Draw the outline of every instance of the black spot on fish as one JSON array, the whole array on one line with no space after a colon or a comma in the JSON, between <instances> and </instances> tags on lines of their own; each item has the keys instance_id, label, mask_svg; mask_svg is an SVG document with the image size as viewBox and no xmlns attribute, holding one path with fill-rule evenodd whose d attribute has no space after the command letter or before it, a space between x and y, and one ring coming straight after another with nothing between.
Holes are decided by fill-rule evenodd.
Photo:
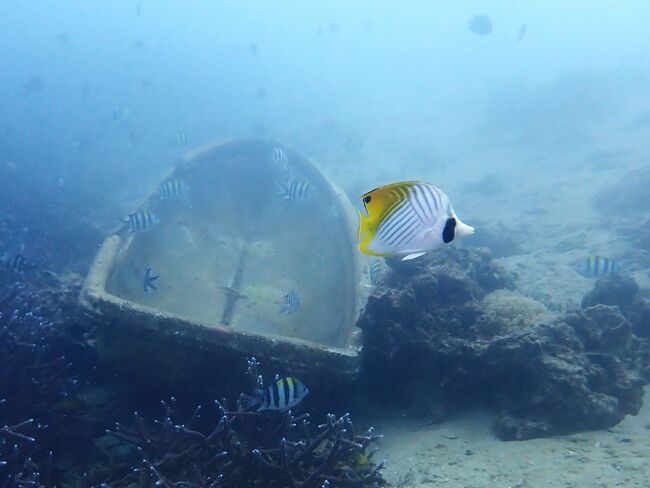
<instances>
[{"instance_id":1,"label":"black spot on fish","mask_svg":"<svg viewBox=\"0 0 650 488\"><path fill-rule=\"evenodd\" d=\"M364 199L364 203L368 204L369 203L371 202L372 198L370 195L367 195Z\"/></svg>"},{"instance_id":2,"label":"black spot on fish","mask_svg":"<svg viewBox=\"0 0 650 488\"><path fill-rule=\"evenodd\" d=\"M443 242L446 243L452 242L455 236L456 218L449 218L446 222L442 234Z\"/></svg>"}]
</instances>

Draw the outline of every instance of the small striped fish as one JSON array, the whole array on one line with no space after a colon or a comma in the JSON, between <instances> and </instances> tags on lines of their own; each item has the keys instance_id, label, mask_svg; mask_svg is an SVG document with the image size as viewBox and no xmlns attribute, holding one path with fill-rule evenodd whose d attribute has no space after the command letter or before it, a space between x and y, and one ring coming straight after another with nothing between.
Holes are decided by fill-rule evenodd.
<instances>
[{"instance_id":1,"label":"small striped fish","mask_svg":"<svg viewBox=\"0 0 650 488\"><path fill-rule=\"evenodd\" d=\"M580 262L575 265L574 268L581 276L588 278L595 278L613 273L619 273L621 270L619 264L615 261L609 258L596 255L587 257L586 260Z\"/></svg>"},{"instance_id":2,"label":"small striped fish","mask_svg":"<svg viewBox=\"0 0 650 488\"><path fill-rule=\"evenodd\" d=\"M292 178L292 172L286 151L283 148L275 147L272 152L271 158L275 164L279 166L281 174L280 178L280 182L285 183L289 182Z\"/></svg>"},{"instance_id":3,"label":"small striped fish","mask_svg":"<svg viewBox=\"0 0 650 488\"><path fill-rule=\"evenodd\" d=\"M252 395L244 395L243 400L243 410L256 410L257 412L272 411L282 411L291 409L299 403L308 395L309 391L307 387L297 378L288 377L275 380L271 385L263 389L256 389Z\"/></svg>"},{"instance_id":4,"label":"small striped fish","mask_svg":"<svg viewBox=\"0 0 650 488\"><path fill-rule=\"evenodd\" d=\"M362 143L361 139L355 136L350 136L345 139L343 145L347 151L353 151L361 148L363 144Z\"/></svg>"},{"instance_id":5,"label":"small striped fish","mask_svg":"<svg viewBox=\"0 0 650 488\"><path fill-rule=\"evenodd\" d=\"M176 133L175 139L177 144L183 146L187 145L188 139L185 133L180 131Z\"/></svg>"},{"instance_id":6,"label":"small striped fish","mask_svg":"<svg viewBox=\"0 0 650 488\"><path fill-rule=\"evenodd\" d=\"M128 219L124 220L123 222L128 225L130 232L135 232L147 230L157 224L160 220L155 214L148 210L143 210L129 214Z\"/></svg>"},{"instance_id":7,"label":"small striped fish","mask_svg":"<svg viewBox=\"0 0 650 488\"><path fill-rule=\"evenodd\" d=\"M290 180L285 183L278 183L279 190L277 194L287 200L294 201L307 199L311 193L311 186L309 182L298 180Z\"/></svg>"},{"instance_id":8,"label":"small striped fish","mask_svg":"<svg viewBox=\"0 0 650 488\"><path fill-rule=\"evenodd\" d=\"M5 264L6 268L14 272L19 273L23 272L26 260L25 259L21 252L12 257L5 260Z\"/></svg>"},{"instance_id":9,"label":"small striped fish","mask_svg":"<svg viewBox=\"0 0 650 488\"><path fill-rule=\"evenodd\" d=\"M177 179L172 179L164 182L160 185L159 190L159 194L162 199L170 199L182 196L186 192L187 188L186 184L181 181Z\"/></svg>"},{"instance_id":10,"label":"small striped fish","mask_svg":"<svg viewBox=\"0 0 650 488\"><path fill-rule=\"evenodd\" d=\"M280 309L280 313L292 314L298 311L301 303L300 298L298 294L295 290L292 290L283 297L283 302Z\"/></svg>"},{"instance_id":11,"label":"small striped fish","mask_svg":"<svg viewBox=\"0 0 650 488\"><path fill-rule=\"evenodd\" d=\"M382 289L385 285L385 265L382 259L374 257L370 259L369 267L370 285L373 291L378 291Z\"/></svg>"},{"instance_id":12,"label":"small striped fish","mask_svg":"<svg viewBox=\"0 0 650 488\"><path fill-rule=\"evenodd\" d=\"M441 189L431 184L417 181L408 181L388 185L371 191L363 195L362 199L367 215L360 212L360 221L358 239L361 252L376 256L402 256L403 260L413 259L453 241L457 237L467 236L473 233L474 229L459 220L448 197Z\"/></svg>"},{"instance_id":13,"label":"small striped fish","mask_svg":"<svg viewBox=\"0 0 650 488\"><path fill-rule=\"evenodd\" d=\"M287 154L285 150L279 147L274 147L271 154L272 161L276 164L281 166L288 165L288 158Z\"/></svg>"}]
</instances>

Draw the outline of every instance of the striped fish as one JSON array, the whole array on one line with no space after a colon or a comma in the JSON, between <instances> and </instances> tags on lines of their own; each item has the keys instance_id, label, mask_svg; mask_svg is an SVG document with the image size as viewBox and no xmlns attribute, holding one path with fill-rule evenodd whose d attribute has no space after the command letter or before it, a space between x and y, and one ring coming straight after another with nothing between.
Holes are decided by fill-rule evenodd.
<instances>
[{"instance_id":1,"label":"striped fish","mask_svg":"<svg viewBox=\"0 0 650 488\"><path fill-rule=\"evenodd\" d=\"M159 194L162 199L170 199L179 197L186 193L187 185L181 181L177 179L172 179L164 182L160 185L159 190Z\"/></svg>"},{"instance_id":2,"label":"striped fish","mask_svg":"<svg viewBox=\"0 0 650 488\"><path fill-rule=\"evenodd\" d=\"M271 158L274 163L281 166L288 165L288 158L287 154L285 150L279 147L274 147L271 153Z\"/></svg>"},{"instance_id":3,"label":"striped fish","mask_svg":"<svg viewBox=\"0 0 650 488\"><path fill-rule=\"evenodd\" d=\"M284 295L282 304L280 309L280 313L285 313L289 315L294 313L298 311L301 303L300 298L298 294L295 290L291 290L290 292Z\"/></svg>"},{"instance_id":4,"label":"striped fish","mask_svg":"<svg viewBox=\"0 0 650 488\"><path fill-rule=\"evenodd\" d=\"M147 230L159 223L160 219L152 212L148 210L143 210L129 214L127 219L123 221L126 225L127 224L130 232L137 232Z\"/></svg>"},{"instance_id":5,"label":"striped fish","mask_svg":"<svg viewBox=\"0 0 650 488\"><path fill-rule=\"evenodd\" d=\"M371 191L363 195L362 199L367 216L360 212L360 221L358 237L361 253L377 256L402 256L403 260L413 259L453 241L457 237L467 236L474 232L474 228L463 223L458 218L448 197L442 190L432 184L416 181L408 181L388 185Z\"/></svg>"},{"instance_id":6,"label":"striped fish","mask_svg":"<svg viewBox=\"0 0 650 488\"><path fill-rule=\"evenodd\" d=\"M10 258L5 259L5 267L10 270L17 273L23 273L25 264L26 261L21 251L17 254Z\"/></svg>"},{"instance_id":7,"label":"striped fish","mask_svg":"<svg viewBox=\"0 0 650 488\"><path fill-rule=\"evenodd\" d=\"M175 138L177 144L183 146L187 145L188 139L185 133L180 131L176 133Z\"/></svg>"},{"instance_id":8,"label":"striped fish","mask_svg":"<svg viewBox=\"0 0 650 488\"><path fill-rule=\"evenodd\" d=\"M298 180L290 180L285 183L278 183L279 190L277 194L286 200L294 201L307 199L311 193L311 187L310 182Z\"/></svg>"},{"instance_id":9,"label":"striped fish","mask_svg":"<svg viewBox=\"0 0 650 488\"><path fill-rule=\"evenodd\" d=\"M280 166L280 181L283 182L288 182L292 180L293 179L291 167L287 161Z\"/></svg>"},{"instance_id":10,"label":"striped fish","mask_svg":"<svg viewBox=\"0 0 650 488\"><path fill-rule=\"evenodd\" d=\"M594 256L590 256L575 265L574 268L581 276L588 278L595 278L613 273L620 273L621 271L619 263L609 258L596 255Z\"/></svg>"},{"instance_id":11,"label":"striped fish","mask_svg":"<svg viewBox=\"0 0 650 488\"><path fill-rule=\"evenodd\" d=\"M280 182L285 183L289 182L292 178L292 171L289 162L287 154L285 150L279 147L275 147L272 151L271 156L272 161L277 165L278 165L281 173L280 178Z\"/></svg>"},{"instance_id":12,"label":"striped fish","mask_svg":"<svg viewBox=\"0 0 650 488\"><path fill-rule=\"evenodd\" d=\"M242 401L244 410L256 410L257 412L272 411L282 411L291 409L303 400L309 392L308 388L297 378L288 377L275 380L271 385L263 389L256 389L252 395L244 395Z\"/></svg>"},{"instance_id":13,"label":"striped fish","mask_svg":"<svg viewBox=\"0 0 650 488\"><path fill-rule=\"evenodd\" d=\"M348 136L343 143L344 148L349 151L353 151L361 148L363 144L360 138L359 138L355 136Z\"/></svg>"},{"instance_id":14,"label":"striped fish","mask_svg":"<svg viewBox=\"0 0 650 488\"><path fill-rule=\"evenodd\" d=\"M385 275L386 267L381 258L374 257L370 259L369 267L370 285L373 291L378 291L382 289L385 285Z\"/></svg>"}]
</instances>

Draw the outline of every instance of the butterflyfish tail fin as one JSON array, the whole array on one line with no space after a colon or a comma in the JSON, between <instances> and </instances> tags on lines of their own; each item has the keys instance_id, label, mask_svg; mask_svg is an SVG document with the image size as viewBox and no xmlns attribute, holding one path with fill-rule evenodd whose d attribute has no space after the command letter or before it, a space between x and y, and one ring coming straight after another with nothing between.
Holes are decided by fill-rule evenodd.
<instances>
[{"instance_id":1,"label":"butterflyfish tail fin","mask_svg":"<svg viewBox=\"0 0 650 488\"><path fill-rule=\"evenodd\" d=\"M465 224L456 217L456 222L455 233L456 237L463 237L468 236L474 234L475 230L475 228L466 224Z\"/></svg>"}]
</instances>

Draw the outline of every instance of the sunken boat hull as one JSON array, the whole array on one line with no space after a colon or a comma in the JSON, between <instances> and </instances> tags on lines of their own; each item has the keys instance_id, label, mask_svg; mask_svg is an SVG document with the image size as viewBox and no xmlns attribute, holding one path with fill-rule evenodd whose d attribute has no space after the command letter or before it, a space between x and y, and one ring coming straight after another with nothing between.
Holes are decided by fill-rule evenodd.
<instances>
[{"instance_id":1,"label":"sunken boat hull","mask_svg":"<svg viewBox=\"0 0 650 488\"><path fill-rule=\"evenodd\" d=\"M219 143L188 153L164 181L181 180L188 194L176 199L163 199L153 191L140 206L160 216L160 224L143 232L131 232L125 223L108 236L97 254L79 298L88 315L98 326L98 351L106 359L147 381L184 382L211 371L226 371L233 367L240 369L246 357L254 356L275 371L304 377L323 376L345 380L355 379L359 370L359 356L357 318L367 299L366 258L355 249L356 224L353 208L346 196L320 172L312 161L285 147L293 177L310 183L310 199L290 201L278 195L275 183L284 171L272 158L273 141L256 140ZM292 289L300 294L300 308L292 313L282 313L283 298ZM142 271L150 265L160 277L155 292L142 287Z\"/></svg>"}]
</instances>

